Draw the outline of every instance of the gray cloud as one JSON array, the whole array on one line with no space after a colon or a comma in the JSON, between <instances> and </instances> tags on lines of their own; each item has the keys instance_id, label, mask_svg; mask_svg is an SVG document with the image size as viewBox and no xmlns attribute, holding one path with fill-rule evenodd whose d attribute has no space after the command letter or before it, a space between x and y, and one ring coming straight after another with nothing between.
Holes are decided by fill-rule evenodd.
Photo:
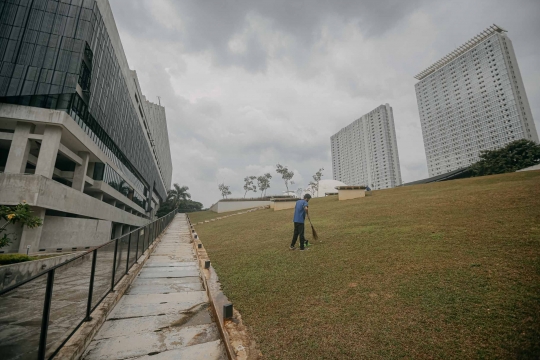
<instances>
[{"instance_id":1,"label":"gray cloud","mask_svg":"<svg viewBox=\"0 0 540 360\"><path fill-rule=\"evenodd\" d=\"M225 66L235 65L241 66L250 71L265 71L269 55L267 47L263 40L252 34L247 40L245 53L238 55L229 49L229 40L249 26L249 15L254 14L269 21L271 30L282 32L294 39L293 53L304 52L309 53L314 43L320 40L320 32L322 24L329 19L334 19L335 24L353 23L368 37L379 36L398 25L400 21L426 0L391 0L387 1L371 0L364 1L348 0L303 1L275 0L252 1L248 0L234 1L203 1L197 0L171 1L171 7L178 19L178 28L167 20L154 17L151 7L156 3L146 0L116 0L113 4L117 21L122 22L127 31L152 39L159 39L171 41L173 46L180 46L187 52L211 51L215 64ZM302 56L295 55L294 59L301 60ZM280 55L288 55L288 51Z\"/></svg>"},{"instance_id":2,"label":"gray cloud","mask_svg":"<svg viewBox=\"0 0 540 360\"><path fill-rule=\"evenodd\" d=\"M130 66L137 70L144 94L153 102L159 95L166 108L174 170L173 181L189 186L193 197L208 206L220 197L216 184L223 181L231 185L235 196L243 196L242 179L247 175L260 175L271 170L279 162L296 170L297 186L305 186L317 168L325 167L325 178L331 178L329 139L332 134L381 104L388 103L393 107L403 181L412 181L428 176L414 88L415 75L494 22L507 29L513 42L538 129L540 129L540 43L538 39L540 3L534 0L508 1L499 0L415 1L234 1L216 2L189 0L110 0ZM271 193L281 193L285 186L273 171Z\"/></svg>"}]
</instances>

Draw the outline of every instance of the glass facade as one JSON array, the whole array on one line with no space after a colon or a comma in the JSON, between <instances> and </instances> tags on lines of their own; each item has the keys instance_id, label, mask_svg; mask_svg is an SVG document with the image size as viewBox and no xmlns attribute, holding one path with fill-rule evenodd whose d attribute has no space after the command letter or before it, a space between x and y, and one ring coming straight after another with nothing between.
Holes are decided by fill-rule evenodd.
<instances>
[{"instance_id":1,"label":"glass facade","mask_svg":"<svg viewBox=\"0 0 540 360\"><path fill-rule=\"evenodd\" d=\"M166 191L151 149L146 140L144 132L130 94L127 83L112 45L111 40L95 0L5 0L0 2L0 101L63 110L67 111L122 171L122 175L134 184L139 195L146 194L154 185L156 193L164 200L166 196Z\"/></svg>"}]
</instances>

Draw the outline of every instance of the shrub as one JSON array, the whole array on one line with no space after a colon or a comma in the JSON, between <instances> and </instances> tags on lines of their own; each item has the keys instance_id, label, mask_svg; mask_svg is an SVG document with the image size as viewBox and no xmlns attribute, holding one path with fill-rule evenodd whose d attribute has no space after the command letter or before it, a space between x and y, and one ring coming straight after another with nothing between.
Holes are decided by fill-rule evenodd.
<instances>
[{"instance_id":1,"label":"shrub","mask_svg":"<svg viewBox=\"0 0 540 360\"><path fill-rule=\"evenodd\" d=\"M22 254L0 254L0 265L7 265L12 264L29 261L36 260L37 258L38 257L33 257Z\"/></svg>"}]
</instances>

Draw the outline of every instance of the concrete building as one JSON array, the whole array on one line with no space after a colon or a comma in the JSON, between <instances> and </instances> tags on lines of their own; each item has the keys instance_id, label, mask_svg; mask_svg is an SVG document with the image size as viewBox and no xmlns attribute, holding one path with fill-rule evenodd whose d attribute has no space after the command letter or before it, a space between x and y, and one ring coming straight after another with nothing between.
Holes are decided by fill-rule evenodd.
<instances>
[{"instance_id":1,"label":"concrete building","mask_svg":"<svg viewBox=\"0 0 540 360\"><path fill-rule=\"evenodd\" d=\"M538 142L538 136L512 44L505 31L500 27L493 25L420 73L414 78L421 80L415 86L428 167L429 176L441 175L457 169L466 167L479 160L479 151L499 148L517 139L526 139Z\"/></svg>"},{"instance_id":2,"label":"concrete building","mask_svg":"<svg viewBox=\"0 0 540 360\"><path fill-rule=\"evenodd\" d=\"M37 1L9 1L0 3L0 205L15 205L25 200L44 221L43 226L35 229L11 228L17 240L9 247L1 248L2 252L25 252L28 244L32 252L49 249L87 247L96 245L150 222L171 184L172 167L164 108L148 101L142 94L136 73L129 68L108 0L61 1L41 0Z\"/></svg>"},{"instance_id":3,"label":"concrete building","mask_svg":"<svg viewBox=\"0 0 540 360\"><path fill-rule=\"evenodd\" d=\"M392 108L387 104L378 107L355 121L331 137L331 151L332 157L333 179L340 181L348 185L368 185L374 189L381 189L392 188L401 184L401 175Z\"/></svg>"}]
</instances>

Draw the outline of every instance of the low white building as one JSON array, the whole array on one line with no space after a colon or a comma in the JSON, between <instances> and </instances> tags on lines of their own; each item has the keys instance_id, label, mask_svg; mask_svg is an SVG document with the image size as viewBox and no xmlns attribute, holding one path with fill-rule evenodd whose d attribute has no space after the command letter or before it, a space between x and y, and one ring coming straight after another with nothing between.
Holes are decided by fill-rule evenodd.
<instances>
[{"instance_id":1,"label":"low white building","mask_svg":"<svg viewBox=\"0 0 540 360\"><path fill-rule=\"evenodd\" d=\"M317 192L316 190L314 195L310 192L305 191L302 193L302 197L307 193L308 193L313 197L325 197L327 193L337 193L336 187L339 186L346 186L346 184L340 181L331 179L324 179L319 182L319 187Z\"/></svg>"}]
</instances>

